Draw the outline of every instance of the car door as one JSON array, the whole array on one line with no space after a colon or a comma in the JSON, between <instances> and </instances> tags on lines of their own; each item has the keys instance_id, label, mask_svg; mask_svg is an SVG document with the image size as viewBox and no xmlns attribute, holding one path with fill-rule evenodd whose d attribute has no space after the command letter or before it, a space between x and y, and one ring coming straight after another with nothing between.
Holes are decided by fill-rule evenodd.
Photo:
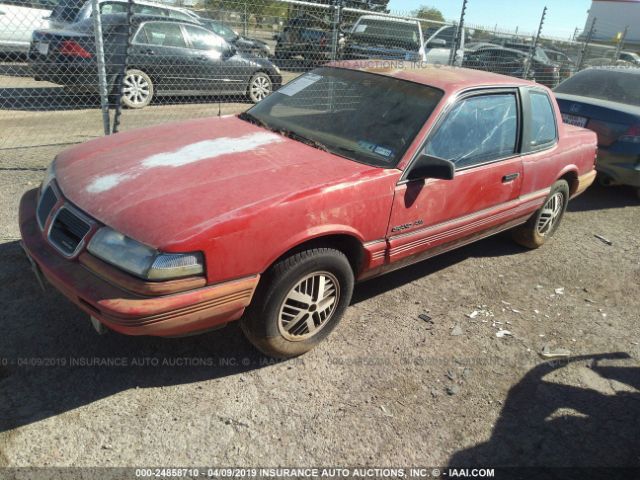
<instances>
[{"instance_id":1,"label":"car door","mask_svg":"<svg viewBox=\"0 0 640 480\"><path fill-rule=\"evenodd\" d=\"M142 70L152 77L157 90L180 92L198 90L201 86L197 78L197 73L201 67L202 61L198 57L202 55L196 50L189 48L185 35L179 23L167 21L151 21L142 23L132 42L132 56L129 64Z\"/></svg>"},{"instance_id":2,"label":"car door","mask_svg":"<svg viewBox=\"0 0 640 480\"><path fill-rule=\"evenodd\" d=\"M234 56L232 48L222 37L201 27L189 25L184 25L190 46L195 52L197 63L194 73L200 85L200 90L205 90L217 93L228 93L246 89L249 74L246 70L246 62L239 62L232 58Z\"/></svg>"},{"instance_id":3,"label":"car door","mask_svg":"<svg viewBox=\"0 0 640 480\"><path fill-rule=\"evenodd\" d=\"M462 95L441 117L419 152L452 161L456 167L453 180L444 180L400 181L396 188L388 234L390 262L396 261L466 242L507 226L517 215L522 179L522 164L519 154L522 109L518 89L496 89ZM406 178L410 170L409 165L402 178Z\"/></svg>"}]
</instances>

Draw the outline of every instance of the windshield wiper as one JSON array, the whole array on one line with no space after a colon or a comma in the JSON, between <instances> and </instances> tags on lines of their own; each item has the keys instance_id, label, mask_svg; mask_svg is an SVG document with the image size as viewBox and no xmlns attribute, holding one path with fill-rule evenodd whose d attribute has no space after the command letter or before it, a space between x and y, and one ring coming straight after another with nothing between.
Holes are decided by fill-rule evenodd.
<instances>
[{"instance_id":1,"label":"windshield wiper","mask_svg":"<svg viewBox=\"0 0 640 480\"><path fill-rule=\"evenodd\" d=\"M256 117L254 115L247 112L242 113L237 116L242 120L246 121L253 124L264 128L272 131L274 130L263 121Z\"/></svg>"},{"instance_id":2,"label":"windshield wiper","mask_svg":"<svg viewBox=\"0 0 640 480\"><path fill-rule=\"evenodd\" d=\"M248 112L244 112L237 116L239 118L253 124L264 128L292 139L329 153L329 149L323 144L312 139L310 139L289 129L277 128L272 127L260 119Z\"/></svg>"},{"instance_id":3,"label":"windshield wiper","mask_svg":"<svg viewBox=\"0 0 640 480\"><path fill-rule=\"evenodd\" d=\"M300 142L318 149L327 152L330 150L323 144L312 139L310 139L293 131L286 129L275 129L274 131L278 133L283 134L282 135Z\"/></svg>"}]
</instances>

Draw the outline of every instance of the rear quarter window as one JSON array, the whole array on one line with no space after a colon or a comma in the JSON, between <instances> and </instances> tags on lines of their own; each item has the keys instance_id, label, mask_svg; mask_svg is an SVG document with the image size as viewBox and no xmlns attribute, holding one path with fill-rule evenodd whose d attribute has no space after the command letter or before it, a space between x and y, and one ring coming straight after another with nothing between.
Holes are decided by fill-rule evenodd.
<instances>
[{"instance_id":1,"label":"rear quarter window","mask_svg":"<svg viewBox=\"0 0 640 480\"><path fill-rule=\"evenodd\" d=\"M531 110L531 147L539 147L556 142L557 136L556 123L555 114L550 99L545 93L539 92L530 92Z\"/></svg>"}]
</instances>

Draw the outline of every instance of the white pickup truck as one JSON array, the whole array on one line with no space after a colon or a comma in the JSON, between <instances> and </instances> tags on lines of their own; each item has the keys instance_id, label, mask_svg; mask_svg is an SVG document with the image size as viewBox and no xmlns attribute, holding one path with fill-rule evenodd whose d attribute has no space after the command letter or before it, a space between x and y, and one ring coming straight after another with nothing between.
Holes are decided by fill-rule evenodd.
<instances>
[{"instance_id":1,"label":"white pickup truck","mask_svg":"<svg viewBox=\"0 0 640 480\"><path fill-rule=\"evenodd\" d=\"M56 0L0 0L0 52L5 53L27 53L29 49L31 40L32 32L37 29L43 29L48 28L49 24L48 18L56 4Z\"/></svg>"},{"instance_id":2,"label":"white pickup truck","mask_svg":"<svg viewBox=\"0 0 640 480\"><path fill-rule=\"evenodd\" d=\"M457 26L452 25L448 26L431 27L426 30L424 35L425 43L425 55L427 63L440 64L448 64L451 54L451 50L453 47L457 30ZM460 43L456 52L453 64L461 67L463 61L465 41L465 31L463 27L461 31Z\"/></svg>"},{"instance_id":3,"label":"white pickup truck","mask_svg":"<svg viewBox=\"0 0 640 480\"><path fill-rule=\"evenodd\" d=\"M373 59L419 61L437 64L448 64L455 39L457 26L430 27L424 33L420 21L377 15L364 15L358 19L345 39L342 52L342 59ZM463 30L460 44L456 54L455 65L461 65L463 56L465 35Z\"/></svg>"}]
</instances>

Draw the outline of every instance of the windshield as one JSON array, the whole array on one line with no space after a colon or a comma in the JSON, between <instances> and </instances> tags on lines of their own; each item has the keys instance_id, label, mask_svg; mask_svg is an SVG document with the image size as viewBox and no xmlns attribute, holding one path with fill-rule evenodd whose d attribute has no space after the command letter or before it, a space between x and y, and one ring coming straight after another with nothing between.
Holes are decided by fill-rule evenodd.
<instances>
[{"instance_id":1,"label":"windshield","mask_svg":"<svg viewBox=\"0 0 640 480\"><path fill-rule=\"evenodd\" d=\"M580 72L556 87L555 92L594 98L637 106L640 106L640 69L632 69L636 72L621 70L608 70L590 69Z\"/></svg>"},{"instance_id":2,"label":"windshield","mask_svg":"<svg viewBox=\"0 0 640 480\"><path fill-rule=\"evenodd\" d=\"M419 29L417 24L397 22L381 19L361 19L354 28L353 35L357 37L359 41L366 41L375 42L381 39L391 39L416 45L419 45L420 41Z\"/></svg>"},{"instance_id":3,"label":"windshield","mask_svg":"<svg viewBox=\"0 0 640 480\"><path fill-rule=\"evenodd\" d=\"M235 31L223 24L219 23L215 21L206 21L205 23L208 28L223 38L228 41L232 41L236 39L238 35Z\"/></svg>"},{"instance_id":4,"label":"windshield","mask_svg":"<svg viewBox=\"0 0 640 480\"><path fill-rule=\"evenodd\" d=\"M442 97L444 92L428 86L375 74L336 68L319 68L291 82L249 110L246 119L252 120L268 128L288 134L293 138L361 163L392 169L402 157Z\"/></svg>"},{"instance_id":5,"label":"windshield","mask_svg":"<svg viewBox=\"0 0 640 480\"><path fill-rule=\"evenodd\" d=\"M53 10L51 14L51 18L58 21L67 22L74 22L78 14L86 2L86 0L61 0L58 4Z\"/></svg>"}]
</instances>

